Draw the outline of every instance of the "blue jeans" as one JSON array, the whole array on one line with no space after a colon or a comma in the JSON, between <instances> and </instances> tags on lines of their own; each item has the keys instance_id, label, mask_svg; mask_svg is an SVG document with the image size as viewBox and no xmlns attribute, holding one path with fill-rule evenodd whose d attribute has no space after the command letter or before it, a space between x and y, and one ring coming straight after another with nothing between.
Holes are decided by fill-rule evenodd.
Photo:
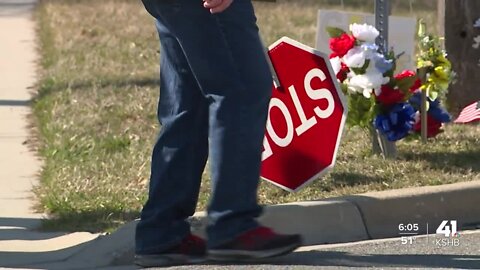
<instances>
[{"instance_id":1,"label":"blue jeans","mask_svg":"<svg viewBox=\"0 0 480 270\"><path fill-rule=\"evenodd\" d=\"M258 225L255 220L262 210L257 201L257 191L259 179L262 145L271 93L272 79L263 51L251 0L237 0L224 12L214 15L202 6L202 0L143 0L146 10L155 17L161 45L160 96L158 108L158 117L162 127L158 140L155 144L152 157L149 196L141 214L141 219L136 230L136 252L142 254L161 252L179 243L191 231L186 219L195 212L201 178L208 156L210 160L212 193L208 208L209 221L207 230L209 247L217 246Z\"/></svg>"}]
</instances>

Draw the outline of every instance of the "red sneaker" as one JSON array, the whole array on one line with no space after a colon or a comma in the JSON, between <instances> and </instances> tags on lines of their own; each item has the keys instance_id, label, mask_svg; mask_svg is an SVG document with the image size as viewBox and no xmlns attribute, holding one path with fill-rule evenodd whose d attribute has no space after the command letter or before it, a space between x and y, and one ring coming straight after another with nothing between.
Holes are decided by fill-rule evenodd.
<instances>
[{"instance_id":1,"label":"red sneaker","mask_svg":"<svg viewBox=\"0 0 480 270\"><path fill-rule=\"evenodd\" d=\"M191 234L186 237L177 245L163 252L154 254L135 254L134 263L140 266L145 267L159 267L180 265L200 263L206 261L206 241L192 234Z\"/></svg>"},{"instance_id":2,"label":"red sneaker","mask_svg":"<svg viewBox=\"0 0 480 270\"><path fill-rule=\"evenodd\" d=\"M252 260L272 257L286 254L291 252L302 245L302 240L300 235L286 235L278 234L269 228L265 227L257 227L240 235L236 238L224 244L208 250L209 259L222 261L237 260Z\"/></svg>"}]
</instances>

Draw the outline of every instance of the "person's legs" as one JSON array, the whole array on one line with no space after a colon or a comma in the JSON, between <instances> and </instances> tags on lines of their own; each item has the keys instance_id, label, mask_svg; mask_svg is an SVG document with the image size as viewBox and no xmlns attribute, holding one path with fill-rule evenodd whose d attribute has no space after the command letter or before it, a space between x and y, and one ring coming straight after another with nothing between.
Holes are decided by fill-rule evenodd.
<instances>
[{"instance_id":1,"label":"person's legs","mask_svg":"<svg viewBox=\"0 0 480 270\"><path fill-rule=\"evenodd\" d=\"M204 96L208 100L210 151L212 186L212 195L208 210L209 217L208 234L209 253L218 259L243 258L258 258L279 255L291 251L300 244L300 237L279 235L266 228L260 227L255 219L261 214L261 208L257 202L257 191L259 178L262 146L272 85L272 80L259 36L252 4L250 0L235 0L229 8L220 14L212 15L202 5L202 1L182 0L144 0L145 7L172 35L185 55L186 61ZM155 225L160 220L155 220L150 228L157 227L162 238L152 238L151 242L163 239L162 246L173 244L179 238L165 237L170 233L177 237L188 231L187 225L180 220L186 216L174 214L180 211L174 203L183 203L176 198L186 193L177 193L179 188L178 184L167 185L169 180L164 180L165 175L160 175L161 184L151 185L150 197L165 196L169 199L150 199L146 206L154 213L170 213L162 215L164 227ZM165 170L170 171L168 177L180 179L175 173L178 169L174 162L167 167L172 158L165 159ZM162 195L156 189L167 188L169 193ZM162 152L160 156L173 156L168 152ZM146 229L142 237L148 237ZM254 246L242 245L248 242ZM180 176L186 173L178 171ZM156 204L164 200L165 204ZM141 214L143 219L149 216Z\"/></svg>"},{"instance_id":2,"label":"person's legs","mask_svg":"<svg viewBox=\"0 0 480 270\"><path fill-rule=\"evenodd\" d=\"M203 8L201 1L182 0L168 1L152 1L144 1L148 11L155 17L165 23L179 42L191 68L203 92L210 102L210 150L212 185L212 198L208 209L209 215L208 240L209 246L215 246L227 241L242 233L258 226L255 219L261 212L261 208L257 203L257 194L262 146L269 101L271 94L272 80L259 37L252 5L250 0L237 0L224 12L218 15L213 15Z\"/></svg>"},{"instance_id":3,"label":"person's legs","mask_svg":"<svg viewBox=\"0 0 480 270\"><path fill-rule=\"evenodd\" d=\"M149 197L147 202L142 211L141 218L136 231L136 254L152 254L161 252L179 243L191 232L186 219L194 213L198 196L200 182L208 154L208 103L202 94L192 73L178 41L161 22L156 22L162 46L161 59L160 86L161 90L158 111L158 117L162 126L160 135L154 147L152 158Z\"/></svg>"},{"instance_id":4,"label":"person's legs","mask_svg":"<svg viewBox=\"0 0 480 270\"><path fill-rule=\"evenodd\" d=\"M223 76L231 82L225 86L231 88L210 107L211 119L210 133L212 140L212 171L213 191L209 209L210 226L208 227L209 247L215 247L237 236L242 233L258 226L254 219L260 215L261 210L257 202L257 191L260 171L262 144L265 131L268 109L268 104L271 97L272 83L272 77L264 55L264 49L260 39L253 7L250 0L236 1L225 11L215 16L213 24L220 29L230 59L227 63L229 71L218 76Z\"/></svg>"}]
</instances>

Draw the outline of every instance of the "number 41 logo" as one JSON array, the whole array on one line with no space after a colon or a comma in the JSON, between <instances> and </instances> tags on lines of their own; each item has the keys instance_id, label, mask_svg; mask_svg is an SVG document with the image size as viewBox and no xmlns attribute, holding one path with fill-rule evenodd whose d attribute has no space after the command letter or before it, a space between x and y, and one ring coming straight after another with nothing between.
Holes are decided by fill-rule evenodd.
<instances>
[{"instance_id":1,"label":"number 41 logo","mask_svg":"<svg viewBox=\"0 0 480 270\"><path fill-rule=\"evenodd\" d=\"M456 236L457 232L457 222L456 220L452 220L448 221L449 220L444 220L437 229L436 232L438 234L442 234L446 236L444 237L455 236ZM450 221L450 225L446 225L449 223Z\"/></svg>"}]
</instances>

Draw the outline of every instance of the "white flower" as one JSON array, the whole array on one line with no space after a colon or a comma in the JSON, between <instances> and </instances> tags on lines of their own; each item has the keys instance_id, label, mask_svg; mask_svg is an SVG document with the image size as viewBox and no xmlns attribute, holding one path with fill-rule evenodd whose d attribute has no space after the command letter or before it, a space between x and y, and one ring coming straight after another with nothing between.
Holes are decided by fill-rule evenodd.
<instances>
[{"instance_id":1,"label":"white flower","mask_svg":"<svg viewBox=\"0 0 480 270\"><path fill-rule=\"evenodd\" d=\"M360 47L355 47L351 49L347 52L347 53L343 58L344 63L349 67L352 68L360 68L364 66L366 58L366 55L365 50Z\"/></svg>"},{"instance_id":2,"label":"white flower","mask_svg":"<svg viewBox=\"0 0 480 270\"><path fill-rule=\"evenodd\" d=\"M357 24L355 23L350 25L350 31L352 32L353 36L359 40L371 43L374 43L379 34L379 31L374 27L370 25L364 24Z\"/></svg>"},{"instance_id":3,"label":"white flower","mask_svg":"<svg viewBox=\"0 0 480 270\"><path fill-rule=\"evenodd\" d=\"M331 65L335 75L338 74L341 69L341 59L337 56L338 57L331 58L330 61Z\"/></svg>"},{"instance_id":4,"label":"white flower","mask_svg":"<svg viewBox=\"0 0 480 270\"><path fill-rule=\"evenodd\" d=\"M370 81L370 78L365 74L359 74L361 75L356 75L351 78L348 82L348 89L353 92L355 92L362 93L366 98L370 98L371 94L373 88L371 87L372 85Z\"/></svg>"},{"instance_id":5,"label":"white flower","mask_svg":"<svg viewBox=\"0 0 480 270\"><path fill-rule=\"evenodd\" d=\"M357 92L363 94L365 98L370 98L373 91L375 91L375 94L379 95L381 91L381 85L388 83L389 79L388 77L383 77L383 74L377 72L373 72L371 70L364 74L356 75L350 78L348 82L348 86L349 90Z\"/></svg>"}]
</instances>

